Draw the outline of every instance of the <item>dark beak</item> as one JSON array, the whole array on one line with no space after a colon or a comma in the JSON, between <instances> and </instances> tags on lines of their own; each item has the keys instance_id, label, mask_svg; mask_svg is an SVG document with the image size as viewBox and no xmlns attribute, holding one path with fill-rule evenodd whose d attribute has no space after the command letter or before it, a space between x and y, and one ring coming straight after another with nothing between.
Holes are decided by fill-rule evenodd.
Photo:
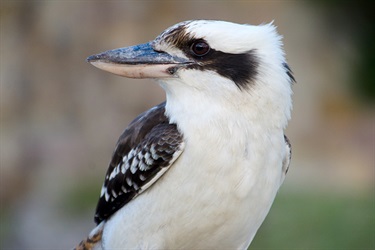
<instances>
[{"instance_id":1,"label":"dark beak","mask_svg":"<svg viewBox=\"0 0 375 250\"><path fill-rule=\"evenodd\" d=\"M100 69L119 75L131 78L165 78L172 77L178 68L191 63L188 59L172 56L167 53L155 51L150 43L146 43L129 47L111 50L98 54L87 57L87 61Z\"/></svg>"}]
</instances>

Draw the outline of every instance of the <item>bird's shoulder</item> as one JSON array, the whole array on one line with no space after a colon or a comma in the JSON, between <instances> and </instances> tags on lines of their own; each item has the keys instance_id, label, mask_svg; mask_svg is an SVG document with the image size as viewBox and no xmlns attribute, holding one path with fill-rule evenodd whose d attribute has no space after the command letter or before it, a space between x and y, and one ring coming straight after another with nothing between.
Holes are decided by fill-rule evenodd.
<instances>
[{"instance_id":1,"label":"bird's shoulder","mask_svg":"<svg viewBox=\"0 0 375 250\"><path fill-rule=\"evenodd\" d=\"M141 114L133 120L122 134L119 139L107 171L95 215L95 222L99 224L102 221L107 219L113 214L158 180L169 168L182 152L184 148L184 143L182 134L178 130L176 124L169 123L169 119L165 116L165 102Z\"/></svg>"}]
</instances>

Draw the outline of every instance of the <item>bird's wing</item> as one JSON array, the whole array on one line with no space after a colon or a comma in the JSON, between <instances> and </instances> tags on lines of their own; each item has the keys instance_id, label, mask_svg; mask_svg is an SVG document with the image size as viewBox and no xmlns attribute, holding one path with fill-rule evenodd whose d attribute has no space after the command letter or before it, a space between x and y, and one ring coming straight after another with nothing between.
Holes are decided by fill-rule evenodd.
<instances>
[{"instance_id":1,"label":"bird's wing","mask_svg":"<svg viewBox=\"0 0 375 250\"><path fill-rule=\"evenodd\" d=\"M286 148L286 153L283 162L283 166L282 166L284 174L286 175L289 169L289 167L291 159L292 152L291 145L290 141L286 135L284 135L284 139Z\"/></svg>"},{"instance_id":2,"label":"bird's wing","mask_svg":"<svg viewBox=\"0 0 375 250\"><path fill-rule=\"evenodd\" d=\"M179 157L184 148L184 143L182 134L178 130L176 124L170 124L168 119L165 115L165 102L139 115L120 136L106 175L96 210L95 221L98 224L102 221L107 219L118 210L145 190L158 180L171 166L175 160Z\"/></svg>"}]
</instances>

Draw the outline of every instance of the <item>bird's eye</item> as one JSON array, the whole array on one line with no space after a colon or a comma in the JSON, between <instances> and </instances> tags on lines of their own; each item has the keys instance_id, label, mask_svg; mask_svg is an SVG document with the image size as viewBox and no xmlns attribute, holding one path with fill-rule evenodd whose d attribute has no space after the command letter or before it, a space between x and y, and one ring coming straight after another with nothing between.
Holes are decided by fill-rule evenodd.
<instances>
[{"instance_id":1,"label":"bird's eye","mask_svg":"<svg viewBox=\"0 0 375 250\"><path fill-rule=\"evenodd\" d=\"M191 46L191 51L194 55L199 56L203 56L207 54L210 50L210 48L208 44L206 42L202 41L195 41Z\"/></svg>"}]
</instances>

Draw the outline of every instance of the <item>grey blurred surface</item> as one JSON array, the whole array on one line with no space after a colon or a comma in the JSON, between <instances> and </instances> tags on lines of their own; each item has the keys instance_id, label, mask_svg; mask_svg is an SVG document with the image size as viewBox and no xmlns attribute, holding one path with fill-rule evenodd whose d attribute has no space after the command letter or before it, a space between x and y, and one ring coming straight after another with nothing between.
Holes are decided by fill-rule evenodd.
<instances>
[{"instance_id":1,"label":"grey blurred surface","mask_svg":"<svg viewBox=\"0 0 375 250\"><path fill-rule=\"evenodd\" d=\"M0 120L0 249L70 249L83 238L94 225L93 216L102 181L116 141L121 132L136 115L164 100L164 94L160 87L150 80L130 80L97 70L84 61L87 56L106 50L150 41L166 28L180 21L192 19L219 19L242 23L260 24L273 21L284 38L288 62L294 72L297 82L294 86L294 107L292 119L287 131L293 146L293 157L291 167L282 191L286 198L289 190L314 190L334 195L350 195L365 194L374 200L374 163L375 117L373 104L361 102L350 87L354 72L353 66L361 56L355 40L349 33L339 32L330 23L322 6L315 6L306 1L80 1L5 1L1 1L0 66Z\"/></svg>"}]
</instances>

